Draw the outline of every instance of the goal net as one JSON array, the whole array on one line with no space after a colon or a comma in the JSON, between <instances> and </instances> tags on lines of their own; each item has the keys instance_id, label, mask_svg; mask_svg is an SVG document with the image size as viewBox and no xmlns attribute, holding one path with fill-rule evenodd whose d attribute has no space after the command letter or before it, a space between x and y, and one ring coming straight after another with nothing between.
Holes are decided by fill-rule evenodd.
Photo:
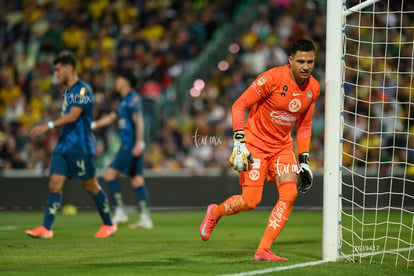
<instances>
[{"instance_id":1,"label":"goal net","mask_svg":"<svg viewBox=\"0 0 414 276\"><path fill-rule=\"evenodd\" d=\"M359 0L357 1L345 1L343 8L344 12L342 38L343 45L342 68L342 139L342 153L340 203L342 210L340 216L340 255L353 262L388 263L410 267L414 266L414 79L414 0Z\"/></svg>"}]
</instances>

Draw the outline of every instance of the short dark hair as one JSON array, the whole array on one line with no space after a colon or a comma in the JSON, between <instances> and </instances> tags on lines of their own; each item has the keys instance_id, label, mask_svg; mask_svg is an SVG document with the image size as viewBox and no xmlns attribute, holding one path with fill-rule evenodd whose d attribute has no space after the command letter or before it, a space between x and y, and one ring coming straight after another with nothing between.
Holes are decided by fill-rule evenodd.
<instances>
[{"instance_id":1,"label":"short dark hair","mask_svg":"<svg viewBox=\"0 0 414 276\"><path fill-rule=\"evenodd\" d=\"M129 83L131 87L135 87L137 85L138 81L138 79L132 71L132 70L124 68L117 69L116 76L125 78Z\"/></svg>"},{"instance_id":2,"label":"short dark hair","mask_svg":"<svg viewBox=\"0 0 414 276\"><path fill-rule=\"evenodd\" d=\"M77 64L74 54L68 51L64 51L60 53L59 53L57 57L53 60L53 65L58 65L56 64L60 63L63 65L72 65L75 69L76 67L76 62Z\"/></svg>"},{"instance_id":3,"label":"short dark hair","mask_svg":"<svg viewBox=\"0 0 414 276\"><path fill-rule=\"evenodd\" d=\"M292 45L290 50L290 54L291 56L295 55L297 51L305 51L303 52L315 51L315 48L313 44L310 40L302 39L298 39L300 40L296 40Z\"/></svg>"}]
</instances>

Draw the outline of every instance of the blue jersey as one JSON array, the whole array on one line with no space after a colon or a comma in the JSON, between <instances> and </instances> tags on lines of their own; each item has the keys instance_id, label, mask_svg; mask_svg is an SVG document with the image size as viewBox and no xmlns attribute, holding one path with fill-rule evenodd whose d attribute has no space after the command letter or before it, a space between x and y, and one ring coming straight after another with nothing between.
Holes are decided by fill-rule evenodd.
<instances>
[{"instance_id":1,"label":"blue jersey","mask_svg":"<svg viewBox=\"0 0 414 276\"><path fill-rule=\"evenodd\" d=\"M91 130L91 125L93 114L93 93L91 87L86 82L79 80L73 86L66 90L64 96L62 104L62 115L69 113L72 106L74 106L82 108L82 112L79 118L75 122L64 125L60 129L59 141L54 151L56 153L78 156L81 155L95 155L95 149L94 142Z\"/></svg>"},{"instance_id":2,"label":"blue jersey","mask_svg":"<svg viewBox=\"0 0 414 276\"><path fill-rule=\"evenodd\" d=\"M142 106L142 102L140 97L136 91L132 91L121 99L115 112L118 117L118 125L120 136L123 146L131 147L131 148L135 145L136 135L136 129L135 124L133 121L133 115L138 112L142 112L143 108Z\"/></svg>"}]
</instances>

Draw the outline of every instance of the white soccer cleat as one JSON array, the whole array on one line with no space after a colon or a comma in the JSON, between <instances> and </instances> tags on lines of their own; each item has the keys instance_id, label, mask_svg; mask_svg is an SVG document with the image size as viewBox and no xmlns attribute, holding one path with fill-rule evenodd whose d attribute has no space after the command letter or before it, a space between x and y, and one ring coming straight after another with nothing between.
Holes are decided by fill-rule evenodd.
<instances>
[{"instance_id":1,"label":"white soccer cleat","mask_svg":"<svg viewBox=\"0 0 414 276\"><path fill-rule=\"evenodd\" d=\"M118 225L124 223L126 223L128 220L128 216L124 210L120 207L116 207L115 210L115 214L113 218L112 219L113 223Z\"/></svg>"},{"instance_id":2,"label":"white soccer cleat","mask_svg":"<svg viewBox=\"0 0 414 276\"><path fill-rule=\"evenodd\" d=\"M129 225L128 224L128 228L134 229L138 228L149 229L147 230L154 228L153 223L150 217L146 215L141 215L141 219L137 222L133 224Z\"/></svg>"}]
</instances>

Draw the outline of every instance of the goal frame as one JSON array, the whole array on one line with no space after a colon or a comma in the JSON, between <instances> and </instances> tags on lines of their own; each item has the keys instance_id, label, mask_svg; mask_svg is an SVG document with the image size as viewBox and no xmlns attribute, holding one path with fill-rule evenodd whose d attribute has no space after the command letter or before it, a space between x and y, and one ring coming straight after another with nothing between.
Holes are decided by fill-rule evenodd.
<instances>
[{"instance_id":1,"label":"goal frame","mask_svg":"<svg viewBox=\"0 0 414 276\"><path fill-rule=\"evenodd\" d=\"M322 259L328 261L338 261L340 257L341 247L341 212L342 208L341 204L342 154L342 122L343 116L342 111L343 99L342 95L343 85L342 81L343 65L344 60L343 55L343 45L344 21L345 17L351 14L375 3L380 0L367 0L347 10L343 0L327 1L326 44L325 91L325 111L324 150L323 207Z\"/></svg>"}]
</instances>

